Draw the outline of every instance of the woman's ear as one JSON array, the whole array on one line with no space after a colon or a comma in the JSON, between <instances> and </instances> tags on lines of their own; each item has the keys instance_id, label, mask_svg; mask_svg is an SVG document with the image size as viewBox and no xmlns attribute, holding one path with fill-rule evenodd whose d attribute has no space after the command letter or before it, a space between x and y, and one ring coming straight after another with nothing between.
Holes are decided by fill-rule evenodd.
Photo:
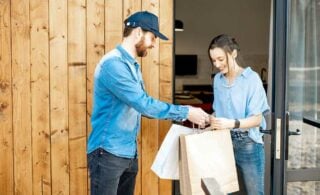
<instances>
[{"instance_id":1,"label":"woman's ear","mask_svg":"<svg viewBox=\"0 0 320 195\"><path fill-rule=\"evenodd\" d=\"M237 50L235 48L232 52L232 57L235 59L237 56Z\"/></svg>"}]
</instances>

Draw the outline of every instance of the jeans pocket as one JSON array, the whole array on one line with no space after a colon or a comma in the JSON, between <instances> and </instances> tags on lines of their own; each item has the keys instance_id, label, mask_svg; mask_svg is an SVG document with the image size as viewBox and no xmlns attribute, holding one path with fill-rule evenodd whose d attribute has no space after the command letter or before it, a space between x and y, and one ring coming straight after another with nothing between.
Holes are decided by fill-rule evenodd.
<instances>
[{"instance_id":1,"label":"jeans pocket","mask_svg":"<svg viewBox=\"0 0 320 195\"><path fill-rule=\"evenodd\" d=\"M245 156L254 154L255 152L256 154L257 143L250 138L251 137L245 136L247 137L242 137L242 138L237 140L234 145L234 149L237 154L241 159L242 157L240 156Z\"/></svg>"},{"instance_id":2,"label":"jeans pocket","mask_svg":"<svg viewBox=\"0 0 320 195\"><path fill-rule=\"evenodd\" d=\"M99 148L95 150L88 154L87 153L87 158L89 164L92 160L96 159L97 155L99 155L100 151L100 148Z\"/></svg>"},{"instance_id":3,"label":"jeans pocket","mask_svg":"<svg viewBox=\"0 0 320 195\"><path fill-rule=\"evenodd\" d=\"M99 148L95 150L87 155L88 165L89 170L90 174L90 175L94 175L98 173L99 171L99 163L101 159L100 158L100 157L102 153L103 149L102 149Z\"/></svg>"},{"instance_id":4,"label":"jeans pocket","mask_svg":"<svg viewBox=\"0 0 320 195\"><path fill-rule=\"evenodd\" d=\"M244 136L243 143L246 144L255 144L256 142L248 136L246 136L245 138Z\"/></svg>"}]
</instances>

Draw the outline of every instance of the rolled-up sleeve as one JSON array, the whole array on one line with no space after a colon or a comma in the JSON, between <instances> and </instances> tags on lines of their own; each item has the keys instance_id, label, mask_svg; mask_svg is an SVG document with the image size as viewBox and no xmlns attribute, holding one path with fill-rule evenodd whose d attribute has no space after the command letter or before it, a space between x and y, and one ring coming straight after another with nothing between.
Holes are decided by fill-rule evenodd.
<instances>
[{"instance_id":1,"label":"rolled-up sleeve","mask_svg":"<svg viewBox=\"0 0 320 195\"><path fill-rule=\"evenodd\" d=\"M267 102L267 97L261 81L259 77L255 74L255 78L254 76L251 82L252 84L251 86L249 98L246 112L247 112L247 116L251 116L255 115L262 114L264 115L270 111L270 108Z\"/></svg>"}]
</instances>

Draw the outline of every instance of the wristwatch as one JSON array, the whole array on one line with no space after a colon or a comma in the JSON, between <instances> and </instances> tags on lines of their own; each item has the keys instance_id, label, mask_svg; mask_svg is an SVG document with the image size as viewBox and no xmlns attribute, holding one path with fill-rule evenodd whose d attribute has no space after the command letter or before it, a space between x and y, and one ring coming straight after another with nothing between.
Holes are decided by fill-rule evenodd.
<instances>
[{"instance_id":1,"label":"wristwatch","mask_svg":"<svg viewBox=\"0 0 320 195\"><path fill-rule=\"evenodd\" d=\"M238 129L240 126L240 122L237 118L236 120L235 118L234 129Z\"/></svg>"}]
</instances>

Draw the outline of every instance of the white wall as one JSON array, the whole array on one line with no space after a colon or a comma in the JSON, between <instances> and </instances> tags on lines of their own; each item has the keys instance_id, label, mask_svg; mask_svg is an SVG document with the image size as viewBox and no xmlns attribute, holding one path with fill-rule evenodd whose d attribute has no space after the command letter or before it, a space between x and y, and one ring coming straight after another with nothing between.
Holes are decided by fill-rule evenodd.
<instances>
[{"instance_id":1,"label":"white wall","mask_svg":"<svg viewBox=\"0 0 320 195\"><path fill-rule=\"evenodd\" d=\"M260 74L261 68L267 66L268 53L269 33L270 6L271 0L175 0L175 18L184 22L184 32L175 32L175 54L198 54L198 74L195 76L176 76L175 82L176 91L182 90L182 84L211 84L211 65L208 58L207 49L210 42L213 37L220 34L225 33L235 37L239 44L241 49L241 54L245 62Z\"/></svg>"}]
</instances>

